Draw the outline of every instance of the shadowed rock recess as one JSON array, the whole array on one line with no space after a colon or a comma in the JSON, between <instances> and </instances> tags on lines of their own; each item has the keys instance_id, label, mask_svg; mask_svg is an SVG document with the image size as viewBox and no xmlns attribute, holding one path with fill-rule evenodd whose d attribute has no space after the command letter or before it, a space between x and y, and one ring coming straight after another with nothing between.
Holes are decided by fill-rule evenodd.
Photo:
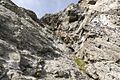
<instances>
[{"instance_id":1,"label":"shadowed rock recess","mask_svg":"<svg viewBox=\"0 0 120 80\"><path fill-rule=\"evenodd\" d=\"M32 11L19 7L9 0L0 0L0 80L120 80L120 0L81 0L76 4L71 4L64 10L54 14L47 14L40 19L37 18L36 14Z\"/></svg>"}]
</instances>

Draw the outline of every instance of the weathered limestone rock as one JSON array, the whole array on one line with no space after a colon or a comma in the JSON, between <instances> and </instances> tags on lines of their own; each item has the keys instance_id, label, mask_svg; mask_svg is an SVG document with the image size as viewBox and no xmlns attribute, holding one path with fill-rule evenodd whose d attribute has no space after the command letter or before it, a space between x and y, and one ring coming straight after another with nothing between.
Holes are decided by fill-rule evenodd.
<instances>
[{"instance_id":1,"label":"weathered limestone rock","mask_svg":"<svg viewBox=\"0 0 120 80\"><path fill-rule=\"evenodd\" d=\"M106 64L110 69L109 62L113 62L111 63L110 63L112 67L116 65L116 63L119 64L120 62L120 46L119 42L120 36L120 24L119 26L120 20L119 9L120 5L119 0L82 0L77 4L72 4L65 9L62 13L57 13L59 17L58 20L61 20L61 24L58 26L53 26L56 27L60 27L54 32L60 32L55 35L65 42L67 46L71 47L74 51L73 54L82 59L87 63L86 67L87 67L85 72L88 76L94 80L98 79L101 80L119 80L119 77L115 76L120 74L119 73L114 71L106 71L105 66ZM94 67L96 64L102 66L98 69L97 68L99 67ZM100 71L99 70L101 70L105 73L96 73ZM119 66L117 65L116 70L117 68L119 72ZM65 39L69 39L69 42L68 40L67 44ZM112 76L111 78L112 74L114 74L114 79ZM71 21L69 23L69 20L73 20ZM109 72L111 74L108 76ZM78 16L76 19L75 16ZM61 34L61 33L65 33L66 34ZM105 65L101 65L104 64L105 62ZM48 25L50 24L45 24Z\"/></svg>"},{"instance_id":2,"label":"weathered limestone rock","mask_svg":"<svg viewBox=\"0 0 120 80\"><path fill-rule=\"evenodd\" d=\"M29 10L19 7L13 3L9 0L0 0L0 80L120 80L120 23L120 0L81 0L76 4L71 4L64 10L58 13L54 14L47 14L40 19L38 19L35 13Z\"/></svg>"},{"instance_id":3,"label":"weathered limestone rock","mask_svg":"<svg viewBox=\"0 0 120 80\"><path fill-rule=\"evenodd\" d=\"M119 80L120 78L120 69L119 65L115 63L112 61L103 61L101 62L97 62L93 64L88 65L87 71L90 76L95 79L106 80Z\"/></svg>"},{"instance_id":4,"label":"weathered limestone rock","mask_svg":"<svg viewBox=\"0 0 120 80\"><path fill-rule=\"evenodd\" d=\"M47 26L36 17L35 13L29 10L19 7L13 3L9 0L0 0L0 62L1 66L0 71L0 80L35 80L42 79L40 80L49 79L54 80L54 79L58 80L59 79L65 79L67 78L68 80L71 78L71 74L69 73L67 72L71 71L75 71L72 74L74 74L74 78L77 79L81 78L84 75L80 74L81 76L77 75L76 72L78 72L80 73L78 68L74 67L76 66L72 60L68 57L67 52L71 52L71 51L65 44L65 43L60 40L57 41L63 42L61 44L61 48L59 45L60 43L56 41L57 39L58 38L54 36L54 32L53 32L57 27L52 29L48 27L50 26L58 25L60 24L60 20L56 22L56 21L58 18L58 16L55 17L55 19L54 16L50 16L54 18L48 23L52 25ZM61 76L63 77L58 77L54 76L57 75L51 71L53 71L58 72L57 76ZM66 49L61 49L64 45ZM62 60L66 60L64 62L60 61ZM84 80L87 78L85 75ZM60 73L63 71L63 74ZM51 23L56 23L54 24Z\"/></svg>"}]
</instances>

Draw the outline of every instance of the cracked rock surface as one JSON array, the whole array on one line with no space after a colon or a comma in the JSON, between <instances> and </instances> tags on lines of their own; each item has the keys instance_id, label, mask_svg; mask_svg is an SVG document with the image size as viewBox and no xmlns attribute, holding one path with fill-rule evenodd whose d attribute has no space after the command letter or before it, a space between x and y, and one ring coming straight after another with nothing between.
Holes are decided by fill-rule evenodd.
<instances>
[{"instance_id":1,"label":"cracked rock surface","mask_svg":"<svg viewBox=\"0 0 120 80\"><path fill-rule=\"evenodd\" d=\"M0 80L120 80L120 0L81 0L76 4L71 4L64 10L54 14L47 14L40 19L38 19L36 15L33 11L29 10L19 7L10 0L0 0Z\"/></svg>"}]
</instances>

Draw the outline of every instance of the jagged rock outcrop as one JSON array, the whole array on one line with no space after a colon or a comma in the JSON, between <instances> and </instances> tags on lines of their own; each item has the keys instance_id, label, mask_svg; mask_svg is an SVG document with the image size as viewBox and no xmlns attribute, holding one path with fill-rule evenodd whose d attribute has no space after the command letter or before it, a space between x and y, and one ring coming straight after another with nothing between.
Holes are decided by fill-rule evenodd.
<instances>
[{"instance_id":1,"label":"jagged rock outcrop","mask_svg":"<svg viewBox=\"0 0 120 80\"><path fill-rule=\"evenodd\" d=\"M0 0L0 80L120 80L120 0L81 0L76 4L71 4L64 10L58 13L54 14L47 14L40 19L37 18L36 14L32 11L19 7L9 0Z\"/></svg>"},{"instance_id":2,"label":"jagged rock outcrop","mask_svg":"<svg viewBox=\"0 0 120 80\"><path fill-rule=\"evenodd\" d=\"M67 49L69 51L65 45L65 44L58 43L57 38L52 34L54 33L42 25L41 27L41 24L39 20L33 12L29 10L19 7L13 3L9 0L0 0L0 46L0 80L33 80L42 79L42 80L46 79L51 80L68 79L68 80L72 78L78 79L82 78L84 79L88 78L81 75L83 74L79 72L79 69L74 67L75 66L74 61L73 61L65 54ZM64 52L63 50L64 48Z\"/></svg>"},{"instance_id":3,"label":"jagged rock outcrop","mask_svg":"<svg viewBox=\"0 0 120 80\"><path fill-rule=\"evenodd\" d=\"M61 23L57 26L53 26L52 24L56 25L55 24L55 23L48 24L44 23L47 25L51 26L51 28L55 28L52 30L54 31L56 36L64 42L65 42L68 47L73 50L73 55L77 54L75 55L79 58L80 58L86 62L86 67L85 72L88 76L94 80L120 80L119 73L120 68L119 64L120 58L120 45L119 47L120 41L119 42L120 36L120 14L119 16L120 8L120 1L118 0L82 0L77 4L72 4L67 7L63 12L58 13L58 14L51 15L47 17L46 16L42 18L42 20L46 20L46 19L50 18L48 22L50 22L50 20L54 21L58 21ZM56 17L56 15L58 15L58 19L57 20L53 18L53 16Z\"/></svg>"}]
</instances>

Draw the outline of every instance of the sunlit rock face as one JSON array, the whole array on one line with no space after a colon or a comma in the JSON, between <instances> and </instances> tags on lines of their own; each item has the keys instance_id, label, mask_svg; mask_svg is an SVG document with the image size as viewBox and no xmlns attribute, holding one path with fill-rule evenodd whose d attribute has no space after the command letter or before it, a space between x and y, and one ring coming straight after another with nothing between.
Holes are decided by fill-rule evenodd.
<instances>
[{"instance_id":1,"label":"sunlit rock face","mask_svg":"<svg viewBox=\"0 0 120 80\"><path fill-rule=\"evenodd\" d=\"M32 11L19 7L13 3L9 0L0 0L0 80L120 80L120 0L81 0L76 4L70 4L67 8L60 12L55 14L47 14L40 19L37 18L36 14Z\"/></svg>"}]
</instances>

